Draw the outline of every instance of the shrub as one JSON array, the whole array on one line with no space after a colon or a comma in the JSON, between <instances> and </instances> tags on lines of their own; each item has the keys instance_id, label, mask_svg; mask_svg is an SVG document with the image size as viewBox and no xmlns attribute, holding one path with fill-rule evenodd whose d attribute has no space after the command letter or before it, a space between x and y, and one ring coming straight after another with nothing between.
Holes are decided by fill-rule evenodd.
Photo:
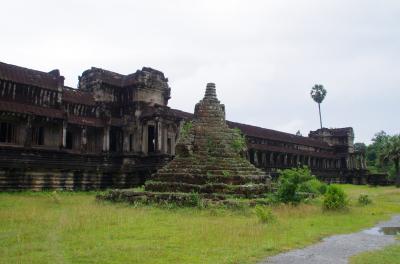
<instances>
[{"instance_id":1,"label":"shrub","mask_svg":"<svg viewBox=\"0 0 400 264\"><path fill-rule=\"evenodd\" d=\"M202 208L206 207L206 204L205 204L203 199L200 197L199 193L193 192L190 195L189 206L193 206L195 207Z\"/></svg>"},{"instance_id":2,"label":"shrub","mask_svg":"<svg viewBox=\"0 0 400 264\"><path fill-rule=\"evenodd\" d=\"M364 205L364 206L372 203L372 201L369 197L368 195L364 194L360 194L360 196L358 198L358 202L360 205Z\"/></svg>"},{"instance_id":3,"label":"shrub","mask_svg":"<svg viewBox=\"0 0 400 264\"><path fill-rule=\"evenodd\" d=\"M223 176L228 177L230 176L230 172L229 171L223 170L222 172Z\"/></svg>"},{"instance_id":4,"label":"shrub","mask_svg":"<svg viewBox=\"0 0 400 264\"><path fill-rule=\"evenodd\" d=\"M258 205L257 205L254 210L255 213L260 222L264 224L267 223L271 223L275 221L276 219L275 215L273 214L271 209L269 208Z\"/></svg>"},{"instance_id":5,"label":"shrub","mask_svg":"<svg viewBox=\"0 0 400 264\"><path fill-rule=\"evenodd\" d=\"M327 189L327 190L324 197L323 204L323 208L326 210L337 210L346 208L347 204L348 204L347 197L343 190L337 186L333 185L330 185Z\"/></svg>"},{"instance_id":6,"label":"shrub","mask_svg":"<svg viewBox=\"0 0 400 264\"><path fill-rule=\"evenodd\" d=\"M240 153L245 150L246 150L247 146L245 137L242 132L239 128L234 128L234 138L231 144L231 146L236 153Z\"/></svg>"},{"instance_id":7,"label":"shrub","mask_svg":"<svg viewBox=\"0 0 400 264\"><path fill-rule=\"evenodd\" d=\"M315 178L312 178L311 180L304 182L299 185L299 191L315 195L317 196L326 192L327 185L324 183Z\"/></svg>"},{"instance_id":8,"label":"shrub","mask_svg":"<svg viewBox=\"0 0 400 264\"><path fill-rule=\"evenodd\" d=\"M300 202L307 198L317 196L324 192L326 187L325 184L316 179L316 177L312 175L310 170L306 166L301 168L288 169L281 171L278 182L278 186L276 195L278 199L282 202L287 203L293 203L295 204Z\"/></svg>"},{"instance_id":9,"label":"shrub","mask_svg":"<svg viewBox=\"0 0 400 264\"><path fill-rule=\"evenodd\" d=\"M182 138L184 138L189 135L191 128L192 130L193 125L192 121L187 121L182 125L180 133Z\"/></svg>"}]
</instances>

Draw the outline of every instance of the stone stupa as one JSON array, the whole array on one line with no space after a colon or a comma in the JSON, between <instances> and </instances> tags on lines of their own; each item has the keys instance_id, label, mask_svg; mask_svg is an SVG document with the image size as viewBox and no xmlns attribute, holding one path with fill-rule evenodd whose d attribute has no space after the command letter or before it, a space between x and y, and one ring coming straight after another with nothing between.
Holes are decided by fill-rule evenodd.
<instances>
[{"instance_id":1,"label":"stone stupa","mask_svg":"<svg viewBox=\"0 0 400 264\"><path fill-rule=\"evenodd\" d=\"M194 118L191 122L187 122L183 125L176 148L176 157L169 163L154 174L145 184L145 192L123 192L115 193L109 197L115 200L126 200L133 201L139 199L177 201L183 201L195 193L202 198L212 200L223 200L231 198L253 198L264 197L271 189L271 181L269 176L242 157L241 153L245 147L245 141L240 131L228 128L225 118L225 106L216 97L215 83L208 83L204 97L195 107Z\"/></svg>"}]
</instances>

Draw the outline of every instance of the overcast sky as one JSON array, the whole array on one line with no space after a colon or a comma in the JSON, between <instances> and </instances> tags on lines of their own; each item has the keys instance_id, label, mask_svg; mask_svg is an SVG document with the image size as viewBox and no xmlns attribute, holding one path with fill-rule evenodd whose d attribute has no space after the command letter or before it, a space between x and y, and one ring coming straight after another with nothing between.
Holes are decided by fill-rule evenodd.
<instances>
[{"instance_id":1,"label":"overcast sky","mask_svg":"<svg viewBox=\"0 0 400 264\"><path fill-rule=\"evenodd\" d=\"M57 67L66 78L66 84L76 88L79 74L92 66L103 68L127 75L147 66L163 71L168 78L172 90L169 105L174 108L192 112L195 104L202 98L207 82L216 82L218 98L226 105L227 119L292 133L300 130L303 135L319 127L317 104L310 98L310 89L315 84L323 84L329 93L322 105L323 123L324 127L338 127L353 126L357 140L368 143L376 132L383 130L391 134L400 132L399 112L400 88L400 0L267 0L261 1L209 0L193 1L189 0L93 1L76 0L54 1L26 1L14 0L1 2L1 14L0 61L49 72Z\"/></svg>"}]
</instances>

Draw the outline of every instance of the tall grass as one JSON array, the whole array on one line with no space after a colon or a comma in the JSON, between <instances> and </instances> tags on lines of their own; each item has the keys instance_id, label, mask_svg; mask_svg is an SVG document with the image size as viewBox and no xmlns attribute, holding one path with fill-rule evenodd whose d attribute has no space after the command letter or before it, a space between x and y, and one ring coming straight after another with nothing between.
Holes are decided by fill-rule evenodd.
<instances>
[{"instance_id":1,"label":"tall grass","mask_svg":"<svg viewBox=\"0 0 400 264\"><path fill-rule=\"evenodd\" d=\"M321 211L321 200L297 206L285 205L270 207L277 220L267 225L261 224L252 209L244 210L181 208L167 209L148 206L133 207L126 204L99 203L94 200L95 193L57 193L57 198L52 197L51 193L0 193L0 263L191 263L255 263L264 257L294 248L305 246L331 234L352 232L372 225L382 219L387 219L392 213L400 213L400 190L390 187L371 188L364 186L342 186L353 202L348 212L344 213ZM374 203L366 206L359 206L356 201L360 193L367 194L373 199Z\"/></svg>"}]
</instances>

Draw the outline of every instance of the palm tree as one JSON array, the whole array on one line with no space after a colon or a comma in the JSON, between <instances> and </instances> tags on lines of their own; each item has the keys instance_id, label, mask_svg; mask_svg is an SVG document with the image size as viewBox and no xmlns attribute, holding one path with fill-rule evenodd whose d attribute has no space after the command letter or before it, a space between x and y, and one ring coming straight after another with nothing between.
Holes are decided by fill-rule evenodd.
<instances>
[{"instance_id":1,"label":"palm tree","mask_svg":"<svg viewBox=\"0 0 400 264\"><path fill-rule=\"evenodd\" d=\"M314 101L318 103L319 112L320 122L321 130L322 128L322 122L320 105L323 101L327 93L326 89L322 86L324 85L317 84L313 86L310 93Z\"/></svg>"},{"instance_id":2,"label":"palm tree","mask_svg":"<svg viewBox=\"0 0 400 264\"><path fill-rule=\"evenodd\" d=\"M382 164L391 161L394 163L395 169L395 181L396 187L400 187L400 173L399 168L400 164L400 135L395 135L388 138L388 139L384 141L382 148L379 153L379 158Z\"/></svg>"}]
</instances>

